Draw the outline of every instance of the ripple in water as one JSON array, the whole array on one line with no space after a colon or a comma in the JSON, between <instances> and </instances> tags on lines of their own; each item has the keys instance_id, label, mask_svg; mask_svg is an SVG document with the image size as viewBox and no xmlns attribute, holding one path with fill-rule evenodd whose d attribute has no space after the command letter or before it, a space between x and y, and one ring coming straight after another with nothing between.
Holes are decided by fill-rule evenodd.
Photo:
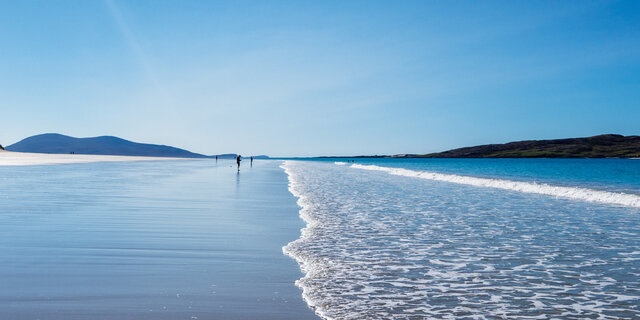
<instances>
[{"instance_id":1,"label":"ripple in water","mask_svg":"<svg viewBox=\"0 0 640 320\"><path fill-rule=\"evenodd\" d=\"M639 208L618 207L505 190L481 188L444 182L410 178L322 163L287 161L283 166L289 175L291 192L299 199L301 217L308 223L300 238L282 249L299 262L306 277L297 281L308 304L324 319L339 319L508 318L531 319L566 318L599 318L603 319L640 318L640 212Z\"/></svg>"}]
</instances>

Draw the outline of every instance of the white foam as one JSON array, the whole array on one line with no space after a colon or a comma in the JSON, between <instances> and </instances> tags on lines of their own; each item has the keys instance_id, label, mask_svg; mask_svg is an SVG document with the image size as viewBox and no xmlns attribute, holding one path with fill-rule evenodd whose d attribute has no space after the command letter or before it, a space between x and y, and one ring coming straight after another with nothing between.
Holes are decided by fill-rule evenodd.
<instances>
[{"instance_id":1,"label":"white foam","mask_svg":"<svg viewBox=\"0 0 640 320\"><path fill-rule=\"evenodd\" d=\"M640 207L640 196L638 195L623 193L619 193L575 187L571 187L555 186L547 184L516 181L500 179L493 179L440 173L425 171L418 171L400 168L383 167L375 165L371 165L351 164L352 168L385 172L395 175L447 182L482 187L495 188L520 192L546 195L584 201L611 204L635 207Z\"/></svg>"},{"instance_id":2,"label":"white foam","mask_svg":"<svg viewBox=\"0 0 640 320\"><path fill-rule=\"evenodd\" d=\"M460 214L450 208L453 198L472 209L485 207L484 198L468 200L453 193L450 199L446 188L436 188L426 192L402 179L336 166L331 163L285 161L282 165L289 179L289 190L298 200L301 218L306 222L300 237L283 248L283 252L296 260L304 274L296 283L306 303L324 320L379 319L455 319L457 314L479 315L473 318L517 318L528 319L547 318L551 315L588 317L605 313L638 315L634 301L640 299L637 280L630 279L623 283L606 276L602 271L623 268L628 274L635 275L620 259L637 257L640 249L633 240L638 236L632 223L617 222L610 228L618 233L620 245L601 249L595 246L594 257L588 257L579 250L572 251L582 230L602 230L596 220L587 219L584 226L574 229L571 220L559 219L557 228L550 230L535 224L517 223L510 225L511 234L500 233L507 224L495 222L496 217L477 210L465 210ZM516 217L538 207L538 202L513 197L518 206L506 209L500 219ZM610 255L611 247L619 253L605 265L592 267L601 260L600 254ZM542 214L563 216L563 210L549 206L540 208ZM629 218L629 222L637 222L637 215L625 215L620 219ZM629 208L605 208L627 212ZM570 292L576 299L565 299ZM492 240L493 235L500 235L497 242ZM589 232L586 237L599 237ZM385 183L370 183L378 179ZM587 259L588 265L581 265Z\"/></svg>"},{"instance_id":3,"label":"white foam","mask_svg":"<svg viewBox=\"0 0 640 320\"><path fill-rule=\"evenodd\" d=\"M303 285L304 281L313 278L314 274L321 272L319 267L321 264L315 263L312 257L296 254L294 248L297 244L311 237L311 231L318 222L311 217L307 212L310 208L305 196L296 189L298 183L294 180L292 171L287 165L290 161L284 161L280 167L284 170L288 177L289 184L288 189L291 194L298 198L297 203L301 208L299 212L300 218L307 224L301 231L301 235L299 239L288 244L282 248L284 254L294 258L300 266L301 271L305 274L303 278L296 281L296 285L303 290L302 296L307 305L313 309L317 315L326 320L335 320L327 315L324 310L318 307L316 302L311 298L310 287Z\"/></svg>"}]
</instances>

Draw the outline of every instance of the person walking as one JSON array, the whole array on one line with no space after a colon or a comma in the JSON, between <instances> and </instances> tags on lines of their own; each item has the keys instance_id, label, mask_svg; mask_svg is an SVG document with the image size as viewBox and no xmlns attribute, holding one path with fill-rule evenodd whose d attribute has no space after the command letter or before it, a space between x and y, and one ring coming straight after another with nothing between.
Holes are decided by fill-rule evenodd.
<instances>
[{"instance_id":1,"label":"person walking","mask_svg":"<svg viewBox=\"0 0 640 320\"><path fill-rule=\"evenodd\" d=\"M240 168L241 156L241 155L238 155L236 159L238 170L238 172Z\"/></svg>"}]
</instances>

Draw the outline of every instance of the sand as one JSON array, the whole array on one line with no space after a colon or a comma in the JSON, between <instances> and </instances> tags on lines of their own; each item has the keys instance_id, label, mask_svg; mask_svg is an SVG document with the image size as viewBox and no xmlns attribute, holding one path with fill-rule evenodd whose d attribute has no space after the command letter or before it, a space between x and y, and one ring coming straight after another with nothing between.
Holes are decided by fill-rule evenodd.
<instances>
[{"instance_id":1,"label":"sand","mask_svg":"<svg viewBox=\"0 0 640 320\"><path fill-rule=\"evenodd\" d=\"M65 154L54 154L28 153L5 151L0 150L0 166L11 166L34 165L62 164L100 162L114 162L137 161L149 161L185 159L186 158L164 157L123 156L101 155ZM193 160L191 157L189 160Z\"/></svg>"},{"instance_id":2,"label":"sand","mask_svg":"<svg viewBox=\"0 0 640 320\"><path fill-rule=\"evenodd\" d=\"M297 202L288 190L288 180L278 161L254 161L253 165L244 162L239 173L234 160L209 161L157 161L109 162L57 165L0 167L1 182L0 195L0 319L84 320L89 319L114 320L142 320L211 319L312 320L319 319L302 300L301 291L293 282L303 276L295 260L283 254L282 247L300 236L304 223L299 217Z\"/></svg>"}]
</instances>

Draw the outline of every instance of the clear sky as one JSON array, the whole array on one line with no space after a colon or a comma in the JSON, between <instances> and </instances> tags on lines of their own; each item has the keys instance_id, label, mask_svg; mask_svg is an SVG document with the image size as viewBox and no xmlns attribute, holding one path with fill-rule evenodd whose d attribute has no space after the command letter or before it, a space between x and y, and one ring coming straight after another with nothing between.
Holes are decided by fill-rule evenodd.
<instances>
[{"instance_id":1,"label":"clear sky","mask_svg":"<svg viewBox=\"0 0 640 320\"><path fill-rule=\"evenodd\" d=\"M139 142L167 144L206 154L231 153L291 156L426 153L464 146L520 140L587 136L605 133L640 135L640 1L228 1L28 1L0 1L0 144L9 145L33 134L55 132L78 137L113 135Z\"/></svg>"}]
</instances>

